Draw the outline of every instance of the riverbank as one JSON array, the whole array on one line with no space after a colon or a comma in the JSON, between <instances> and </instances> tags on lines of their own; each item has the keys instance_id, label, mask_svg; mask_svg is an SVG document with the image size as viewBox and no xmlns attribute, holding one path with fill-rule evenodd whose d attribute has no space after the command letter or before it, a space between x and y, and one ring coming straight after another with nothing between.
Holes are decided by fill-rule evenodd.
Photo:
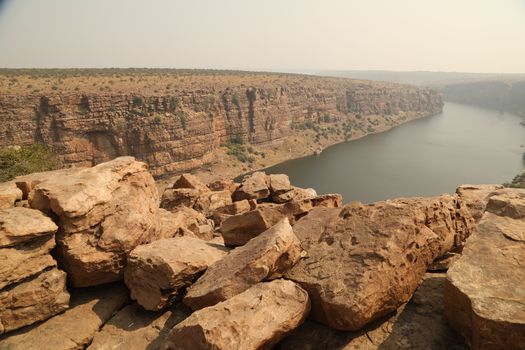
<instances>
[{"instance_id":1,"label":"riverbank","mask_svg":"<svg viewBox=\"0 0 525 350\"><path fill-rule=\"evenodd\" d=\"M234 178L242 174L264 169L286 161L316 154L333 145L357 140L369 135L381 133L411 121L418 119L433 116L426 113L409 112L411 113L401 113L396 116L370 115L356 123L349 128L347 123L337 124L317 125L311 128L303 125L294 127L291 135L278 142L257 145L243 144L239 145L231 144L225 145L215 150L207 162L201 167L193 170L192 173L202 181L209 182L216 180ZM158 186L162 191L168 183L173 183L173 179L179 175L175 175L157 181Z\"/></svg>"}]
</instances>

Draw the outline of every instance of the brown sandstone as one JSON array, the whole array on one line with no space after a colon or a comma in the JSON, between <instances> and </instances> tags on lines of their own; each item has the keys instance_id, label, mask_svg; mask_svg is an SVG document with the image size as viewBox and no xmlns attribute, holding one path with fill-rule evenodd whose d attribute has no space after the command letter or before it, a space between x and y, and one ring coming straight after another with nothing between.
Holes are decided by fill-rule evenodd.
<instances>
[{"instance_id":1,"label":"brown sandstone","mask_svg":"<svg viewBox=\"0 0 525 350\"><path fill-rule=\"evenodd\" d=\"M504 189L502 185L470 185L462 185L457 188L456 192L460 197L465 204L475 220L478 221L483 214L489 198L492 193L498 190Z\"/></svg>"},{"instance_id":2,"label":"brown sandstone","mask_svg":"<svg viewBox=\"0 0 525 350\"><path fill-rule=\"evenodd\" d=\"M305 291L293 282L284 280L275 280L271 282L257 284L243 292L221 303L197 311L178 325L169 333L166 349L225 349L269 349L304 321L308 313L310 307L308 295Z\"/></svg>"},{"instance_id":3,"label":"brown sandstone","mask_svg":"<svg viewBox=\"0 0 525 350\"><path fill-rule=\"evenodd\" d=\"M15 202L22 199L22 191L18 188L14 182L7 182L3 183L0 183L0 209L10 208L15 206Z\"/></svg>"},{"instance_id":4,"label":"brown sandstone","mask_svg":"<svg viewBox=\"0 0 525 350\"><path fill-rule=\"evenodd\" d=\"M60 315L55 316L44 322L16 331L0 340L0 350L24 350L28 349L51 350L75 350L84 349L91 341L102 325L110 319L113 314L129 301L127 289L121 285L110 284L105 286L93 287L76 291L73 295L70 308Z\"/></svg>"},{"instance_id":5,"label":"brown sandstone","mask_svg":"<svg viewBox=\"0 0 525 350\"><path fill-rule=\"evenodd\" d=\"M87 349L90 350L163 350L167 335L172 328L191 314L190 310L181 305L177 305L165 311L153 313L145 310L137 304L132 304L125 307L112 317L94 337Z\"/></svg>"},{"instance_id":6,"label":"brown sandstone","mask_svg":"<svg viewBox=\"0 0 525 350\"><path fill-rule=\"evenodd\" d=\"M158 239L165 238L170 238L178 236L184 236L197 237L204 240L209 240L213 238L214 225L212 221L205 218L205 216L193 209L186 207L182 207L174 212L170 212L164 209L159 209L159 214L161 225L161 232Z\"/></svg>"},{"instance_id":7,"label":"brown sandstone","mask_svg":"<svg viewBox=\"0 0 525 350\"><path fill-rule=\"evenodd\" d=\"M473 219L456 197L446 195L442 197L397 199L366 205L357 202L340 209L316 208L294 225L294 229L301 242L302 248L308 252L307 256L286 273L286 277L300 284L309 293L312 303L311 318L339 330L358 330L368 323L392 312L408 301L420 283L429 264L436 258L463 242L473 230Z\"/></svg>"},{"instance_id":8,"label":"brown sandstone","mask_svg":"<svg viewBox=\"0 0 525 350\"><path fill-rule=\"evenodd\" d=\"M180 289L189 285L211 265L222 258L227 254L227 250L218 246L196 238L186 237L177 237L175 238L158 240L149 244L137 246L129 255L125 275L125 283L131 291L131 297L147 310L159 310L172 302Z\"/></svg>"},{"instance_id":9,"label":"brown sandstone","mask_svg":"<svg viewBox=\"0 0 525 350\"><path fill-rule=\"evenodd\" d=\"M224 239L226 245L233 246L238 246L244 244L264 231L271 227L283 217L287 217L292 224L298 219L305 215L315 207L340 207L342 202L342 197L337 194L329 194L316 197L291 201L283 204L265 203L261 203L254 210L231 216L225 218L221 224L220 231Z\"/></svg>"},{"instance_id":10,"label":"brown sandstone","mask_svg":"<svg viewBox=\"0 0 525 350\"><path fill-rule=\"evenodd\" d=\"M490 194L485 212L478 224L478 232L468 239L461 256L448 271L445 287L445 316L450 325L462 335L471 349L525 349L525 189L503 189Z\"/></svg>"},{"instance_id":11,"label":"brown sandstone","mask_svg":"<svg viewBox=\"0 0 525 350\"><path fill-rule=\"evenodd\" d=\"M65 310L69 307L69 302L70 296L66 289L66 273L55 268L50 268L31 278L26 280L22 283L16 284L4 289L0 290L0 334L20 328L48 318ZM4 342L0 340L0 345Z\"/></svg>"},{"instance_id":12,"label":"brown sandstone","mask_svg":"<svg viewBox=\"0 0 525 350\"><path fill-rule=\"evenodd\" d=\"M189 288L183 302L193 309L199 309L228 299L244 291L254 284L284 273L299 260L302 252L297 238L287 219L282 219L271 228L250 241L243 246L233 250L222 259L211 265L201 277Z\"/></svg>"},{"instance_id":13,"label":"brown sandstone","mask_svg":"<svg viewBox=\"0 0 525 350\"><path fill-rule=\"evenodd\" d=\"M234 201L238 201L246 199L262 199L270 197L269 179L267 175L263 172L256 172L245 177L241 183L240 187L236 189L232 196Z\"/></svg>"},{"instance_id":14,"label":"brown sandstone","mask_svg":"<svg viewBox=\"0 0 525 350\"><path fill-rule=\"evenodd\" d=\"M57 238L58 256L73 286L87 286L111 282L121 279L126 259L126 254L139 244L146 243L157 238L160 232L158 213L158 197L154 181L145 164L136 161L131 157L121 157L91 168L72 170L57 176L53 172L49 174L42 173L39 182L29 193L29 203L31 207L57 215L60 229Z\"/></svg>"}]
</instances>

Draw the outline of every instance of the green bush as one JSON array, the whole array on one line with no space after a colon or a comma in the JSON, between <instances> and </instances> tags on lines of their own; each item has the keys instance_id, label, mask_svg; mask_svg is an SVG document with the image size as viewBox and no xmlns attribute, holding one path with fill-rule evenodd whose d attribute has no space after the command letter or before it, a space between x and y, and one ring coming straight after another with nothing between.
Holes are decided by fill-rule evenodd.
<instances>
[{"instance_id":1,"label":"green bush","mask_svg":"<svg viewBox=\"0 0 525 350\"><path fill-rule=\"evenodd\" d=\"M514 178L510 183L506 183L502 184L506 187L517 188L525 188L525 172L514 177Z\"/></svg>"},{"instance_id":2,"label":"green bush","mask_svg":"<svg viewBox=\"0 0 525 350\"><path fill-rule=\"evenodd\" d=\"M60 164L51 148L41 144L34 144L32 145L17 147L6 147L0 148L0 182L8 181L17 176L37 172L52 170L59 168Z\"/></svg>"}]
</instances>

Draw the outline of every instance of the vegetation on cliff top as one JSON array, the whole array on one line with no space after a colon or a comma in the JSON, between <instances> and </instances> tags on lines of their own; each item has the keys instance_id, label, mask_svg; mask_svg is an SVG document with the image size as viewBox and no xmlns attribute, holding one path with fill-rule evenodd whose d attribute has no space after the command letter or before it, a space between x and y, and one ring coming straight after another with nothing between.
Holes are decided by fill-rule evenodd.
<instances>
[{"instance_id":1,"label":"vegetation on cliff top","mask_svg":"<svg viewBox=\"0 0 525 350\"><path fill-rule=\"evenodd\" d=\"M51 148L41 144L32 144L34 145L20 146L13 146L0 148L0 182L3 182L11 180L17 176L37 172L52 170L59 168L60 164Z\"/></svg>"},{"instance_id":2,"label":"vegetation on cliff top","mask_svg":"<svg viewBox=\"0 0 525 350\"><path fill-rule=\"evenodd\" d=\"M525 171L524 173L516 175L510 183L504 183L505 188L506 187L517 188L525 188Z\"/></svg>"}]
</instances>

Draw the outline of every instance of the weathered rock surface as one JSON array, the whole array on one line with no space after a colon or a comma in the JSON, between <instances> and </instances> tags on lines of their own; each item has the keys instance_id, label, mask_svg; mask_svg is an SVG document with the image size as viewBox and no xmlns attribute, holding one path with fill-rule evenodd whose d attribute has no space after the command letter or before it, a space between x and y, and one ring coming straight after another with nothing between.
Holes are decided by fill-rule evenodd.
<instances>
[{"instance_id":1,"label":"weathered rock surface","mask_svg":"<svg viewBox=\"0 0 525 350\"><path fill-rule=\"evenodd\" d=\"M257 203L253 200L240 200L242 201L237 201L225 206L221 207L217 209L213 212L213 219L215 224L220 226L222 222L231 216L240 214L256 209Z\"/></svg>"},{"instance_id":2,"label":"weathered rock surface","mask_svg":"<svg viewBox=\"0 0 525 350\"><path fill-rule=\"evenodd\" d=\"M0 210L0 248L21 244L34 239L47 236L52 235L56 232L58 228L54 222L48 217L43 214L40 211L19 207Z\"/></svg>"},{"instance_id":3,"label":"weathered rock surface","mask_svg":"<svg viewBox=\"0 0 525 350\"><path fill-rule=\"evenodd\" d=\"M172 188L174 189L185 188L199 190L208 190L207 186L198 179L193 175L188 173L183 173L185 174L180 175L176 181L174 183Z\"/></svg>"},{"instance_id":4,"label":"weathered rock surface","mask_svg":"<svg viewBox=\"0 0 525 350\"><path fill-rule=\"evenodd\" d=\"M448 271L445 287L445 316L450 325L461 334L472 349L525 349L525 190L515 189L498 190L490 196L485 212L478 224L478 232L468 239L461 256Z\"/></svg>"},{"instance_id":5,"label":"weathered rock surface","mask_svg":"<svg viewBox=\"0 0 525 350\"><path fill-rule=\"evenodd\" d=\"M225 219L221 224L220 231L226 245L231 246L238 246L246 244L250 240L268 229L274 225L285 216L278 210L274 208L257 208L257 209L236 215L231 216Z\"/></svg>"},{"instance_id":6,"label":"weathered rock surface","mask_svg":"<svg viewBox=\"0 0 525 350\"><path fill-rule=\"evenodd\" d=\"M167 335L172 328L191 314L190 310L181 305L175 306L165 311L159 312L154 312L146 311L140 306L134 303L125 307L121 310L104 325L100 332L95 335L92 342L87 349L90 350L163 350Z\"/></svg>"},{"instance_id":7,"label":"weathered rock surface","mask_svg":"<svg viewBox=\"0 0 525 350\"><path fill-rule=\"evenodd\" d=\"M306 214L315 207L340 207L342 202L342 197L337 194L330 194L306 199L296 200L282 204L268 203L261 203L254 210L231 216L225 218L221 224L220 231L224 239L226 245L233 246L237 246L242 245L274 225L276 223L284 217L287 217L292 224L298 219Z\"/></svg>"},{"instance_id":8,"label":"weathered rock surface","mask_svg":"<svg viewBox=\"0 0 525 350\"><path fill-rule=\"evenodd\" d=\"M217 191L211 191L205 186L201 188L196 189L192 188L172 188L165 189L161 199L160 207L173 212L177 212L180 208L185 207L192 208L201 212L208 217L212 215L213 211L221 207L228 205L232 203L231 193L229 190Z\"/></svg>"},{"instance_id":9,"label":"weathered rock surface","mask_svg":"<svg viewBox=\"0 0 525 350\"><path fill-rule=\"evenodd\" d=\"M263 172L255 172L249 176L245 176L241 184L232 195L233 200L238 201L248 199L262 199L270 197L270 180L268 176Z\"/></svg>"},{"instance_id":10,"label":"weathered rock surface","mask_svg":"<svg viewBox=\"0 0 525 350\"><path fill-rule=\"evenodd\" d=\"M357 202L340 209L316 208L294 225L294 229L308 255L286 273L286 277L297 282L309 293L312 303L312 318L339 330L358 330L368 323L392 312L409 300L421 281L429 264L436 258L463 242L473 230L473 219L456 197L446 195L442 197L397 199L366 205Z\"/></svg>"},{"instance_id":11,"label":"weathered rock surface","mask_svg":"<svg viewBox=\"0 0 525 350\"><path fill-rule=\"evenodd\" d=\"M227 255L227 250L218 246L196 238L186 237L173 238L158 240L149 244L138 246L130 253L125 273L125 283L131 291L131 297L147 310L159 310L167 305L176 297L179 290L189 285L211 265Z\"/></svg>"},{"instance_id":12,"label":"weathered rock surface","mask_svg":"<svg viewBox=\"0 0 525 350\"><path fill-rule=\"evenodd\" d=\"M15 206L15 202L22 199L22 191L18 188L14 182L7 182L3 183L0 183L0 209L10 208Z\"/></svg>"},{"instance_id":13,"label":"weathered rock surface","mask_svg":"<svg viewBox=\"0 0 525 350\"><path fill-rule=\"evenodd\" d=\"M484 212L490 196L493 193L504 188L500 185L462 185L457 188L456 192L460 197L465 204L475 220L477 221L480 219Z\"/></svg>"},{"instance_id":14,"label":"weathered rock surface","mask_svg":"<svg viewBox=\"0 0 525 350\"><path fill-rule=\"evenodd\" d=\"M285 272L299 260L302 252L297 238L287 219L283 219L271 228L250 241L246 244L233 250L226 256L209 267L203 275L188 290L183 302L193 309L198 309L216 304L221 301L226 300L244 291L257 283Z\"/></svg>"},{"instance_id":15,"label":"weathered rock surface","mask_svg":"<svg viewBox=\"0 0 525 350\"><path fill-rule=\"evenodd\" d=\"M48 318L59 313L68 308L70 296L66 289L66 276L64 272L55 268L51 268L21 283L0 290L0 334L14 330L19 328ZM3 341L0 341L0 349L2 349Z\"/></svg>"},{"instance_id":16,"label":"weathered rock surface","mask_svg":"<svg viewBox=\"0 0 525 350\"><path fill-rule=\"evenodd\" d=\"M275 280L271 282L258 284L224 302L203 309L196 312L175 327L169 334L166 349L268 349L274 345L304 321L310 308L308 294L301 288L293 282L284 280Z\"/></svg>"},{"instance_id":17,"label":"weathered rock surface","mask_svg":"<svg viewBox=\"0 0 525 350\"><path fill-rule=\"evenodd\" d=\"M161 225L161 232L158 239L166 238L170 238L178 236L184 236L197 237L204 240L209 240L213 238L213 234L214 228L212 220L209 220L202 214L193 209L186 207L181 207L175 212L170 212L164 209L159 209L159 214Z\"/></svg>"},{"instance_id":18,"label":"weathered rock surface","mask_svg":"<svg viewBox=\"0 0 525 350\"><path fill-rule=\"evenodd\" d=\"M60 228L57 238L58 256L73 286L89 286L121 280L126 259L126 254L139 244L146 243L157 238L160 232L160 226L158 218L158 196L154 181L145 164L136 161L131 157L121 157L91 168L72 170L57 175L53 172L49 174L41 173L41 178L28 195L30 207L57 215Z\"/></svg>"},{"instance_id":19,"label":"weathered rock surface","mask_svg":"<svg viewBox=\"0 0 525 350\"><path fill-rule=\"evenodd\" d=\"M308 320L295 330L279 344L275 348L279 350L374 350L424 349L435 350L466 350L467 348L460 336L450 329L443 319L443 285L446 278L446 274L427 273L422 283L407 305L398 309L398 313L387 318L373 322L358 332L348 332L336 330L317 322Z\"/></svg>"},{"instance_id":20,"label":"weathered rock surface","mask_svg":"<svg viewBox=\"0 0 525 350\"><path fill-rule=\"evenodd\" d=\"M55 316L44 322L18 330L0 339L0 350L25 350L29 349L50 350L73 350L84 349L91 341L100 328L113 314L129 301L127 289L121 285L108 285L80 290L74 293L71 302L71 308L59 315Z\"/></svg>"}]
</instances>

